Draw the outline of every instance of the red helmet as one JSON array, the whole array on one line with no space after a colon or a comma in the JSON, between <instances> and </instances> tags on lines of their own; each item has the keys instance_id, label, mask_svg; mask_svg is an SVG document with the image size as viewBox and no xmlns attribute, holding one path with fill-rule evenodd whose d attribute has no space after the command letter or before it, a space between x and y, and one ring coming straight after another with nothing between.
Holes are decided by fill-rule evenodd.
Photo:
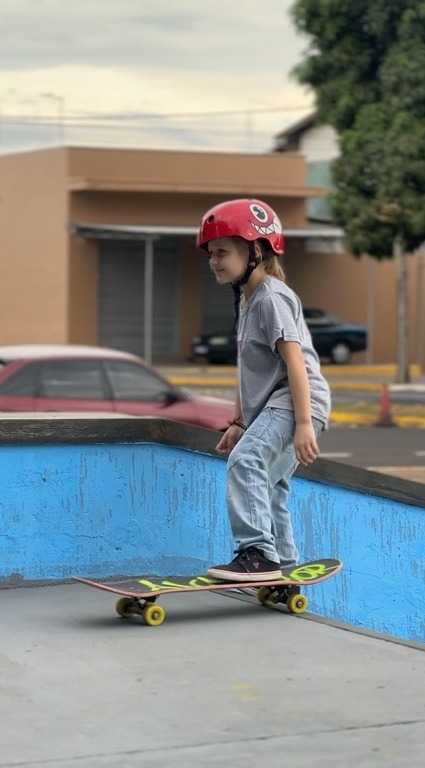
<instances>
[{"instance_id":1,"label":"red helmet","mask_svg":"<svg viewBox=\"0 0 425 768\"><path fill-rule=\"evenodd\" d=\"M197 246L206 249L207 243L211 240L226 237L233 237L238 236L249 241L260 239L266 240L276 254L284 254L284 237L280 220L272 208L265 202L255 199L238 199L218 204L206 212L202 218L197 238Z\"/></svg>"}]
</instances>

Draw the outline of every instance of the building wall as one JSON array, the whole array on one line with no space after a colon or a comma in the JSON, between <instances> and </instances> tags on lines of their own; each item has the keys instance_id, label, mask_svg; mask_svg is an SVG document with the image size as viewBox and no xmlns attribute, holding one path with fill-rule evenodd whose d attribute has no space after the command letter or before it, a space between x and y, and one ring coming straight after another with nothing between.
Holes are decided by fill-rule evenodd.
<instances>
[{"instance_id":1,"label":"building wall","mask_svg":"<svg viewBox=\"0 0 425 768\"><path fill-rule=\"evenodd\" d=\"M339 155L338 136L334 129L329 125L314 125L303 132L300 137L299 146L299 151L305 156L307 163L314 162L328 162L336 159Z\"/></svg>"},{"instance_id":2,"label":"building wall","mask_svg":"<svg viewBox=\"0 0 425 768\"><path fill-rule=\"evenodd\" d=\"M367 257L356 258L348 253L320 253L308 252L302 240L289 242L284 262L288 282L296 291L305 305L323 308L339 316L345 321L366 324L370 330L372 338L372 363L394 362L396 358L397 343L396 264L391 260L377 262ZM418 361L418 346L421 330L419 312L420 292L418 288L418 256L408 256L409 286L410 362ZM357 353L354 360L360 363L367 360L366 353ZM425 286L422 286L422 296L425 295Z\"/></svg>"},{"instance_id":3,"label":"building wall","mask_svg":"<svg viewBox=\"0 0 425 768\"><path fill-rule=\"evenodd\" d=\"M86 240L72 236L69 240L69 274L68 297L68 342L80 344L98 344L98 315L99 311L98 296L99 247L96 241Z\"/></svg>"},{"instance_id":4,"label":"building wall","mask_svg":"<svg viewBox=\"0 0 425 768\"><path fill-rule=\"evenodd\" d=\"M0 313L0 338L2 344L15 343L62 343L67 341L68 282L67 233L66 149L54 149L46 151L38 151L0 156L0 280L1 290Z\"/></svg>"},{"instance_id":5,"label":"building wall","mask_svg":"<svg viewBox=\"0 0 425 768\"><path fill-rule=\"evenodd\" d=\"M204 210L225 198L216 192L100 191L68 191L68 179L110 179L118 185L123 178L171 184L171 165L174 182L181 172L182 184L202 186L204 175L214 183L252 183L256 172L260 184L282 185L282 173L287 185L293 185L294 197L270 195L266 198L276 209L286 228L301 228L306 226L305 201L297 192L305 182L306 164L302 155L281 153L271 156L249 156L187 153L71 149L54 149L0 156L0 282L2 289L0 308L0 339L2 343L96 343L98 339L98 245L69 234L69 223L197 225ZM303 241L289 238L285 263L289 281L299 293L305 304L322 306L348 320L369 324L368 309L373 302L374 324L373 362L393 362L396 356L396 269L392 260L370 265L366 257L358 260L348 254L307 251ZM181 291L181 355L184 359L189 352L191 337L199 332L201 323L199 255L191 238L181 238L179 245L183 272ZM425 301L425 269L420 273L420 259L409 256L411 345L410 360L425 363L423 320Z\"/></svg>"},{"instance_id":6,"label":"building wall","mask_svg":"<svg viewBox=\"0 0 425 768\"><path fill-rule=\"evenodd\" d=\"M69 176L76 183L85 181L87 187L112 186L117 189L142 187L150 191L160 191L208 193L224 195L227 187L230 196L235 197L240 192L241 196L267 194L281 195L286 187L290 196L297 195L307 182L307 169L303 156L298 153L254 154L202 152L182 152L178 151L70 148L69 153Z\"/></svg>"}]
</instances>

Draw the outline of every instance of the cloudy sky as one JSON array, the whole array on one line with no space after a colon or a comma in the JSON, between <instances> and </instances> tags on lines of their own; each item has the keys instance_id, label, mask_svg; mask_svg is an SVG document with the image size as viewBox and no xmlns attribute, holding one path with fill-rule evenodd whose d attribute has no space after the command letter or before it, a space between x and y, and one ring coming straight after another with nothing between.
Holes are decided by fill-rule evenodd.
<instances>
[{"instance_id":1,"label":"cloudy sky","mask_svg":"<svg viewBox=\"0 0 425 768\"><path fill-rule=\"evenodd\" d=\"M203 3L197 0L17 0L0 0L0 151L9 151L17 146L60 142L75 143L216 149L269 150L274 133L302 117L311 109L313 98L290 77L290 71L302 56L307 42L295 33L288 13L293 0L216 0Z\"/></svg>"}]
</instances>

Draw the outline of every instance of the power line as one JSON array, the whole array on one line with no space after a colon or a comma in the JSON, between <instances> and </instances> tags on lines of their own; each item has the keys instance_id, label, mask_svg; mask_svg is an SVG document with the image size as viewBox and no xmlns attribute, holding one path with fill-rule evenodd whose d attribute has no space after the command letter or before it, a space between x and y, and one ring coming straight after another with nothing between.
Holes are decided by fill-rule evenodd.
<instances>
[{"instance_id":1,"label":"power line","mask_svg":"<svg viewBox=\"0 0 425 768\"><path fill-rule=\"evenodd\" d=\"M86 113L63 114L62 120L67 122L74 121L98 122L99 121L114 120L122 122L126 121L171 119L202 118L237 115L242 116L257 114L266 114L292 112L308 111L312 108L305 106L270 107L230 110L224 110L197 112L175 113L150 113L146 112L134 113L117 113L113 114L107 113L94 114ZM57 121L58 117L53 115L31 114L26 115L18 114L3 114L3 121L27 121L31 122L44 121L48 122Z\"/></svg>"},{"instance_id":2,"label":"power line","mask_svg":"<svg viewBox=\"0 0 425 768\"><path fill-rule=\"evenodd\" d=\"M107 134L122 133L144 133L154 131L161 131L166 135L167 133L171 134L180 135L187 133L196 132L195 129L181 126L169 126L161 128L152 126L107 125L67 124L66 128L70 131L76 130L103 133ZM218 127L209 126L202 129L202 135L226 138L246 136L247 131L244 126L232 128ZM7 123L10 127L15 126L18 128L42 128L55 130L60 123L36 123L28 121L22 122L13 121ZM251 139L269 139L274 132L254 129L250 131Z\"/></svg>"},{"instance_id":3,"label":"power line","mask_svg":"<svg viewBox=\"0 0 425 768\"><path fill-rule=\"evenodd\" d=\"M310 108L304 105L302 106L294 106L266 107L239 109L205 111L201 112L157 113L127 113L128 117L132 119L142 118L155 119L171 118L202 117L229 115L239 115L272 113L300 111L308 111ZM105 113L104 118L114 119L114 115L109 115Z\"/></svg>"}]
</instances>

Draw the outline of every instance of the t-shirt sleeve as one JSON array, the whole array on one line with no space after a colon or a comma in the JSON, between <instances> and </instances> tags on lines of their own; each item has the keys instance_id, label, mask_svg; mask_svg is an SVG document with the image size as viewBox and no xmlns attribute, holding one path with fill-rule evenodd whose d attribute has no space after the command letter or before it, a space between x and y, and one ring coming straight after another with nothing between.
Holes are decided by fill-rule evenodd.
<instances>
[{"instance_id":1,"label":"t-shirt sleeve","mask_svg":"<svg viewBox=\"0 0 425 768\"><path fill-rule=\"evenodd\" d=\"M301 344L300 335L297 328L296 319L296 309L290 301L280 294L266 297L261 303L260 316L260 322L261 328L270 347L273 353L279 354L276 348L276 343L281 339L285 341L293 341Z\"/></svg>"}]
</instances>

